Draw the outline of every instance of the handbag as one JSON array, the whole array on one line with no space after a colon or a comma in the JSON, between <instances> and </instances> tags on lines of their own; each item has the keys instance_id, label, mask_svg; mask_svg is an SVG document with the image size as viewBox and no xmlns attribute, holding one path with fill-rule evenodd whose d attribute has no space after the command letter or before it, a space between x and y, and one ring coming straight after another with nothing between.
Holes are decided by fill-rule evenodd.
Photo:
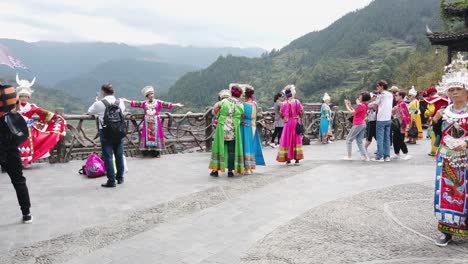
<instances>
[{"instance_id":1,"label":"handbag","mask_svg":"<svg viewBox=\"0 0 468 264\"><path fill-rule=\"evenodd\" d=\"M92 153L88 158L85 165L79 170L79 174L85 175L89 178L95 178L103 176L107 175L106 174L106 170L104 162L96 153Z\"/></svg>"},{"instance_id":2,"label":"handbag","mask_svg":"<svg viewBox=\"0 0 468 264\"><path fill-rule=\"evenodd\" d=\"M13 136L13 140L15 144L15 145L19 146L23 144L28 138L29 136L29 130L26 122L22 115L16 112L8 112L4 114L5 122Z\"/></svg>"},{"instance_id":3,"label":"handbag","mask_svg":"<svg viewBox=\"0 0 468 264\"><path fill-rule=\"evenodd\" d=\"M418 133L419 133L417 128L414 122L413 122L411 127L409 131L408 132L408 137L412 138L416 138L418 137Z\"/></svg>"},{"instance_id":4,"label":"handbag","mask_svg":"<svg viewBox=\"0 0 468 264\"><path fill-rule=\"evenodd\" d=\"M300 118L298 122L296 125L296 133L300 135L303 135L305 131L304 124L303 126L302 122ZM296 103L296 112L298 112L297 101ZM291 114L292 116L292 112L291 110Z\"/></svg>"}]
</instances>

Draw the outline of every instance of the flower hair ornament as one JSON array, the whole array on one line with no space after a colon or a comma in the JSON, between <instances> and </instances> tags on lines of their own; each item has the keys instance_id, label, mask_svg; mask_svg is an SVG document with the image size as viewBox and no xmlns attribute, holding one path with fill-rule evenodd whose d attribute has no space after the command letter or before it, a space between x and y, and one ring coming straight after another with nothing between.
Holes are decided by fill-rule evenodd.
<instances>
[{"instance_id":1,"label":"flower hair ornament","mask_svg":"<svg viewBox=\"0 0 468 264\"><path fill-rule=\"evenodd\" d=\"M283 93L283 95L284 93L286 97L291 97L295 96L296 92L296 87L293 85L288 85L284 88Z\"/></svg>"},{"instance_id":2,"label":"flower hair ornament","mask_svg":"<svg viewBox=\"0 0 468 264\"><path fill-rule=\"evenodd\" d=\"M229 86L229 90L230 90L232 95L238 98L239 97L241 96L243 92L242 89L241 85L237 83L231 83Z\"/></svg>"}]
</instances>

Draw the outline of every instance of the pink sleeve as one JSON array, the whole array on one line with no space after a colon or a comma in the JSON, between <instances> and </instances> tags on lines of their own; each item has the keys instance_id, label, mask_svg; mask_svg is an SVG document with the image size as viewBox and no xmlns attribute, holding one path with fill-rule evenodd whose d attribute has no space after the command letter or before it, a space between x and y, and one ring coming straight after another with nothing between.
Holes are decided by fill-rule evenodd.
<instances>
[{"instance_id":1,"label":"pink sleeve","mask_svg":"<svg viewBox=\"0 0 468 264\"><path fill-rule=\"evenodd\" d=\"M171 109L173 108L173 104L169 102L166 102L160 101L161 103L161 107L165 109Z\"/></svg>"},{"instance_id":2,"label":"pink sleeve","mask_svg":"<svg viewBox=\"0 0 468 264\"><path fill-rule=\"evenodd\" d=\"M290 118L289 117L289 111L288 111L289 109L288 108L289 104L287 103L283 103L281 107L281 112L282 114L284 119Z\"/></svg>"},{"instance_id":3,"label":"pink sleeve","mask_svg":"<svg viewBox=\"0 0 468 264\"><path fill-rule=\"evenodd\" d=\"M146 101L139 102L135 101L131 101L130 105L131 105L132 108L145 108L146 102Z\"/></svg>"},{"instance_id":4,"label":"pink sleeve","mask_svg":"<svg viewBox=\"0 0 468 264\"><path fill-rule=\"evenodd\" d=\"M408 109L405 103L403 101L400 105L399 110L400 108L400 113L402 117L402 121L406 124L410 124L411 120L410 114Z\"/></svg>"},{"instance_id":5,"label":"pink sleeve","mask_svg":"<svg viewBox=\"0 0 468 264\"><path fill-rule=\"evenodd\" d=\"M303 107L300 101L296 99L297 101L298 108L298 112L301 113L303 111Z\"/></svg>"}]
</instances>

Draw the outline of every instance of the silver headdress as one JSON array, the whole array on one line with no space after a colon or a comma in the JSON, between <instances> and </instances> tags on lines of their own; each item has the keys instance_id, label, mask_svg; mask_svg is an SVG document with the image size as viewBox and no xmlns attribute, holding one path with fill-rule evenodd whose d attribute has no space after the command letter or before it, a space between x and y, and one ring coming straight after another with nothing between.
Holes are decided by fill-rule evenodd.
<instances>
[{"instance_id":1,"label":"silver headdress","mask_svg":"<svg viewBox=\"0 0 468 264\"><path fill-rule=\"evenodd\" d=\"M417 96L418 93L414 86L411 86L413 87L409 90L408 95L413 96Z\"/></svg>"},{"instance_id":2,"label":"silver headdress","mask_svg":"<svg viewBox=\"0 0 468 264\"><path fill-rule=\"evenodd\" d=\"M149 93L150 94L153 93L154 95L154 87L152 86L145 86L141 91L144 96L147 97Z\"/></svg>"},{"instance_id":3,"label":"silver headdress","mask_svg":"<svg viewBox=\"0 0 468 264\"><path fill-rule=\"evenodd\" d=\"M31 88L34 84L36 79L35 76L31 82L30 82L27 80L20 80L18 74L16 74L16 81L18 85L16 89L17 95L20 96L26 96L31 97L32 93L34 92Z\"/></svg>"},{"instance_id":4,"label":"silver headdress","mask_svg":"<svg viewBox=\"0 0 468 264\"><path fill-rule=\"evenodd\" d=\"M231 97L231 91L228 89L225 89L221 90L218 94L218 96L222 99L228 98Z\"/></svg>"},{"instance_id":5,"label":"silver headdress","mask_svg":"<svg viewBox=\"0 0 468 264\"><path fill-rule=\"evenodd\" d=\"M449 65L445 67L445 73L442 79L437 88L440 93L446 94L450 88L464 88L468 90L468 61L464 59L462 54L458 52L457 58Z\"/></svg>"}]
</instances>

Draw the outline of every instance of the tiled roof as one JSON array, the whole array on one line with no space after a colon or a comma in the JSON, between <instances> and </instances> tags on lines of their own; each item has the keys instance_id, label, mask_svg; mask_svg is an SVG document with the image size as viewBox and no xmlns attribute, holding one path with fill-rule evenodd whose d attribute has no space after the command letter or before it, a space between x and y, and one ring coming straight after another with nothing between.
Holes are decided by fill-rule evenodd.
<instances>
[{"instance_id":1,"label":"tiled roof","mask_svg":"<svg viewBox=\"0 0 468 264\"><path fill-rule=\"evenodd\" d=\"M468 40L468 32L460 33L441 33L437 32L435 33L427 34L428 37L431 42L449 41L452 40Z\"/></svg>"}]
</instances>

